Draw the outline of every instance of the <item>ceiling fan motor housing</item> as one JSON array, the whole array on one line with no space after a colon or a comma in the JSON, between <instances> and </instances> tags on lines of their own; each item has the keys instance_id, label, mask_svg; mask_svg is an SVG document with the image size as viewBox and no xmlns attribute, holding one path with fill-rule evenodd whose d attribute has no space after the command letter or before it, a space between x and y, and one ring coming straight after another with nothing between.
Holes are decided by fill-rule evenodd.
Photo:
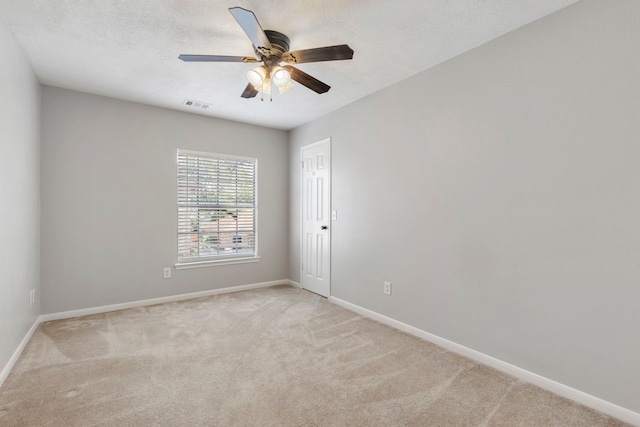
<instances>
[{"instance_id":1,"label":"ceiling fan motor housing","mask_svg":"<svg viewBox=\"0 0 640 427\"><path fill-rule=\"evenodd\" d=\"M270 56L276 56L281 57L283 53L288 52L290 45L290 39L285 35L279 32L271 30L264 30L264 31L272 46L272 48L270 51Z\"/></svg>"}]
</instances>

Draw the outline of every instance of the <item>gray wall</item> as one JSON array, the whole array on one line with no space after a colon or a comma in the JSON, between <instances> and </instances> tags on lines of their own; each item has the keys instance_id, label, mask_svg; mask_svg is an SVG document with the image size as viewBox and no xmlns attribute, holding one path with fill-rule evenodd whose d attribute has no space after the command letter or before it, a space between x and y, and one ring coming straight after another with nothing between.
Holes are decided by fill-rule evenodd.
<instances>
[{"instance_id":1,"label":"gray wall","mask_svg":"<svg viewBox=\"0 0 640 427\"><path fill-rule=\"evenodd\" d=\"M289 278L299 281L299 147L327 137L332 137L332 204L339 214L332 230L332 295L636 411L640 410L640 221L640 2L636 0L585 0L292 131L290 150L291 261ZM393 296L383 296L383 280L393 281Z\"/></svg>"},{"instance_id":2,"label":"gray wall","mask_svg":"<svg viewBox=\"0 0 640 427\"><path fill-rule=\"evenodd\" d=\"M29 292L33 289L40 293L39 263L40 259L40 190L39 179L40 143L39 139L40 119L40 86L26 59L5 23L0 18L0 99L0 371L3 369L39 314L39 297L32 307L29 303Z\"/></svg>"},{"instance_id":3,"label":"gray wall","mask_svg":"<svg viewBox=\"0 0 640 427\"><path fill-rule=\"evenodd\" d=\"M199 116L56 88L44 86L42 92L42 271L43 314L288 278L288 205L287 132L280 131ZM171 279L163 279L162 269L176 263L176 148L231 154L258 158L259 236L259 255L263 258L257 263L221 266L175 271Z\"/></svg>"}]
</instances>

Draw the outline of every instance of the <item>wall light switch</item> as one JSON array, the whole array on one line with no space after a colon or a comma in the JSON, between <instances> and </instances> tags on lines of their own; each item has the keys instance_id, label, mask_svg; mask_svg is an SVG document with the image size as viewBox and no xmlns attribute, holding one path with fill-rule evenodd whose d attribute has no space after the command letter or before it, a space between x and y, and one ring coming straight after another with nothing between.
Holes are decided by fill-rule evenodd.
<instances>
[{"instance_id":1,"label":"wall light switch","mask_svg":"<svg viewBox=\"0 0 640 427\"><path fill-rule=\"evenodd\" d=\"M337 211L335 210L333 210L331 214L332 216L332 221L337 221Z\"/></svg>"},{"instance_id":2,"label":"wall light switch","mask_svg":"<svg viewBox=\"0 0 640 427\"><path fill-rule=\"evenodd\" d=\"M163 269L164 279L172 278L171 277L171 268L169 267L170 268L165 268Z\"/></svg>"}]
</instances>

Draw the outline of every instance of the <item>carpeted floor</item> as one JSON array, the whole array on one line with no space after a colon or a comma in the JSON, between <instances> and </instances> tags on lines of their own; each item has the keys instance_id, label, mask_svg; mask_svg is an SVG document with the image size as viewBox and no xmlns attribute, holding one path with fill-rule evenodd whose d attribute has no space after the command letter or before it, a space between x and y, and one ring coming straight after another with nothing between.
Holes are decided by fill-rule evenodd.
<instances>
[{"instance_id":1,"label":"carpeted floor","mask_svg":"<svg viewBox=\"0 0 640 427\"><path fill-rule=\"evenodd\" d=\"M621 426L625 424L462 357L331 304L312 293L286 286L273 287L45 323L41 324L0 391L0 426L13 426L453 426Z\"/></svg>"}]
</instances>

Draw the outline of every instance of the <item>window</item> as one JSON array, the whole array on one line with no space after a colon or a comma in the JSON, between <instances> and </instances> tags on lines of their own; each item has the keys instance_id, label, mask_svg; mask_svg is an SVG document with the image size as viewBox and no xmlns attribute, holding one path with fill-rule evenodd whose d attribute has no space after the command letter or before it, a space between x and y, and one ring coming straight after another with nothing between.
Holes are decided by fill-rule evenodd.
<instances>
[{"instance_id":1,"label":"window","mask_svg":"<svg viewBox=\"0 0 640 427\"><path fill-rule=\"evenodd\" d=\"M199 263L203 261L217 261L251 257L256 257L256 220L257 214L256 191L257 159L182 150L178 150L178 263Z\"/></svg>"}]
</instances>

